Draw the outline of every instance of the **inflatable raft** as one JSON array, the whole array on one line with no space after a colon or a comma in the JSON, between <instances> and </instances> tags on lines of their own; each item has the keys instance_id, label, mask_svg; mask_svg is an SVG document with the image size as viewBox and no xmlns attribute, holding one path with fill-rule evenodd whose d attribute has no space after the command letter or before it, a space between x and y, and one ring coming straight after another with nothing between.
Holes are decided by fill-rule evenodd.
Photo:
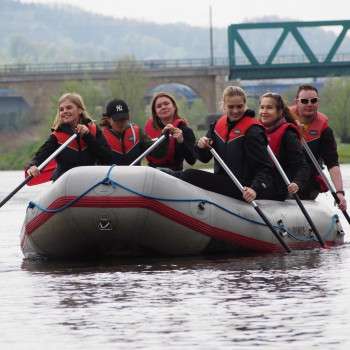
<instances>
[{"instance_id":1,"label":"inflatable raft","mask_svg":"<svg viewBox=\"0 0 350 350\"><path fill-rule=\"evenodd\" d=\"M21 235L21 247L25 257L70 258L83 258L117 256L153 256L157 255L178 256L225 252L237 253L256 252L283 252L281 245L261 219L252 206L242 201L201 189L151 167L100 166L74 168L63 175L44 193L29 203L26 213ZM260 200L258 204L291 249L309 249L320 246L307 222L294 201L290 200L283 202ZM328 245L338 245L344 243L344 234L337 216L316 201L304 201L305 206L324 240Z\"/></svg>"}]
</instances>

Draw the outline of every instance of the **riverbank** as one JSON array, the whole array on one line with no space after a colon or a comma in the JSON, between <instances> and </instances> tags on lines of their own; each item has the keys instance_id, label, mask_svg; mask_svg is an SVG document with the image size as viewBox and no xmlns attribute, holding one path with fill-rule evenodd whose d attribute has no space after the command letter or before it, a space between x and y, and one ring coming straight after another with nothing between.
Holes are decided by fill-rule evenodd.
<instances>
[{"instance_id":1,"label":"riverbank","mask_svg":"<svg viewBox=\"0 0 350 350\"><path fill-rule=\"evenodd\" d=\"M30 160L35 152L41 145L42 141L34 141L26 144L12 151L0 148L0 170L22 170L25 166ZM350 144L339 144L338 147L339 159L342 164L350 163ZM204 163L198 163L202 168Z\"/></svg>"},{"instance_id":2,"label":"riverbank","mask_svg":"<svg viewBox=\"0 0 350 350\"><path fill-rule=\"evenodd\" d=\"M342 163L350 163L350 144L339 144L338 147L339 156L341 164Z\"/></svg>"}]
</instances>

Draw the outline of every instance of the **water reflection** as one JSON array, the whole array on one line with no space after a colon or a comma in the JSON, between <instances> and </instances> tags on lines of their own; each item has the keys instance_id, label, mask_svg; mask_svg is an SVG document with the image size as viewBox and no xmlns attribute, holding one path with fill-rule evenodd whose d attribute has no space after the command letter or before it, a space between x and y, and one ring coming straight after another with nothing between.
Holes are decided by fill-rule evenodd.
<instances>
[{"instance_id":1,"label":"water reflection","mask_svg":"<svg viewBox=\"0 0 350 350\"><path fill-rule=\"evenodd\" d=\"M340 297L344 289L337 289L336 274L339 265L349 263L343 260L347 245L331 250L316 250L293 253L289 255L270 255L235 258L231 257L211 257L144 260L140 259L132 261L118 260L95 263L76 264L24 261L21 268L28 273L50 277L46 292L49 297L58 300L54 310L63 310L65 316L60 318L60 325L71 331L86 333L91 337L97 337L101 329L108 330L107 344L111 341L122 344L138 348L166 345L171 348L177 348L165 338L181 339L181 345L190 348L199 348L198 344L231 348L235 343L242 347L259 346L276 347L281 338L286 344L325 345L330 346L327 336L327 327L334 314L334 306L330 300ZM338 333L338 338L346 336ZM338 339L335 344L342 344Z\"/></svg>"},{"instance_id":2,"label":"water reflection","mask_svg":"<svg viewBox=\"0 0 350 350\"><path fill-rule=\"evenodd\" d=\"M20 251L18 235L23 218L26 203L33 195L28 188L23 193L0 211L1 230L0 241L0 325L2 333L0 339L1 349L13 348L38 349L42 348L91 349L250 349L259 347L263 349L348 349L350 345L348 326L350 322L350 253L349 244L330 249L316 249L308 251L294 251L290 254L253 255L240 257L224 256L210 256L164 259L117 259L99 261L71 262L37 261L24 260ZM6 193L6 187L12 187L12 183L7 182L0 192ZM346 184L350 183L350 166L349 170ZM344 224L345 231L349 234L349 226ZM16 182L11 176L8 180Z\"/></svg>"}]
</instances>

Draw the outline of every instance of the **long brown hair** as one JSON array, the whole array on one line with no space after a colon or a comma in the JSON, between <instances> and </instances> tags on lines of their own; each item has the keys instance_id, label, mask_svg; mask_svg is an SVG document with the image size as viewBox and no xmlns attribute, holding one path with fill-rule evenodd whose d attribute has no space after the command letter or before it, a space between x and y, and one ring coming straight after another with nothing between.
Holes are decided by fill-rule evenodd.
<instances>
[{"instance_id":1,"label":"long brown hair","mask_svg":"<svg viewBox=\"0 0 350 350\"><path fill-rule=\"evenodd\" d=\"M61 123L60 116L59 107L63 102L67 100L75 105L82 110L80 118L80 122L87 123L92 119L86 109L83 99L79 94L69 92L71 93L66 93L61 96L58 101L58 104L57 113L53 122L52 127L53 130L57 130Z\"/></svg>"},{"instance_id":2,"label":"long brown hair","mask_svg":"<svg viewBox=\"0 0 350 350\"><path fill-rule=\"evenodd\" d=\"M267 92L260 97L260 103L261 103L262 98L270 98L274 100L275 102L276 108L278 112L282 111L282 117L284 117L285 118L287 122L292 123L297 125L296 121L296 117L295 115L290 109L287 104L284 100L282 96L276 93L271 92Z\"/></svg>"},{"instance_id":3,"label":"long brown hair","mask_svg":"<svg viewBox=\"0 0 350 350\"><path fill-rule=\"evenodd\" d=\"M154 96L152 100L151 107L152 115L154 126L161 128L162 123L161 123L160 119L156 113L156 109L155 107L157 99L163 97L168 98L172 103L175 108L174 118L179 118L178 112L178 108L174 97L169 94L165 92L160 92L155 95Z\"/></svg>"}]
</instances>

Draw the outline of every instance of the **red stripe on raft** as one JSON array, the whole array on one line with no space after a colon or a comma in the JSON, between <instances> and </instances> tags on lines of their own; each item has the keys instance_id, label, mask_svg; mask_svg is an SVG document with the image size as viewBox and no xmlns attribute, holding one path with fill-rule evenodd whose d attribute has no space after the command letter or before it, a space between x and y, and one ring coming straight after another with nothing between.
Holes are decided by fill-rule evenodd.
<instances>
[{"instance_id":1,"label":"red stripe on raft","mask_svg":"<svg viewBox=\"0 0 350 350\"><path fill-rule=\"evenodd\" d=\"M258 240L253 238L243 236L237 233L212 226L168 206L161 202L155 200L142 197L130 196L125 197L93 196L87 196L82 198L71 206L77 208L81 207L102 208L143 208L151 210L169 219L193 230L199 232L215 239L224 240L239 246L253 250L263 252L274 252L283 250L280 245ZM29 235L51 218L55 213L42 212L29 222L25 227L25 234ZM56 209L62 207L76 198L72 196L67 196L56 199L47 209ZM318 242L296 242L288 245L292 248L311 248L319 246Z\"/></svg>"}]
</instances>

